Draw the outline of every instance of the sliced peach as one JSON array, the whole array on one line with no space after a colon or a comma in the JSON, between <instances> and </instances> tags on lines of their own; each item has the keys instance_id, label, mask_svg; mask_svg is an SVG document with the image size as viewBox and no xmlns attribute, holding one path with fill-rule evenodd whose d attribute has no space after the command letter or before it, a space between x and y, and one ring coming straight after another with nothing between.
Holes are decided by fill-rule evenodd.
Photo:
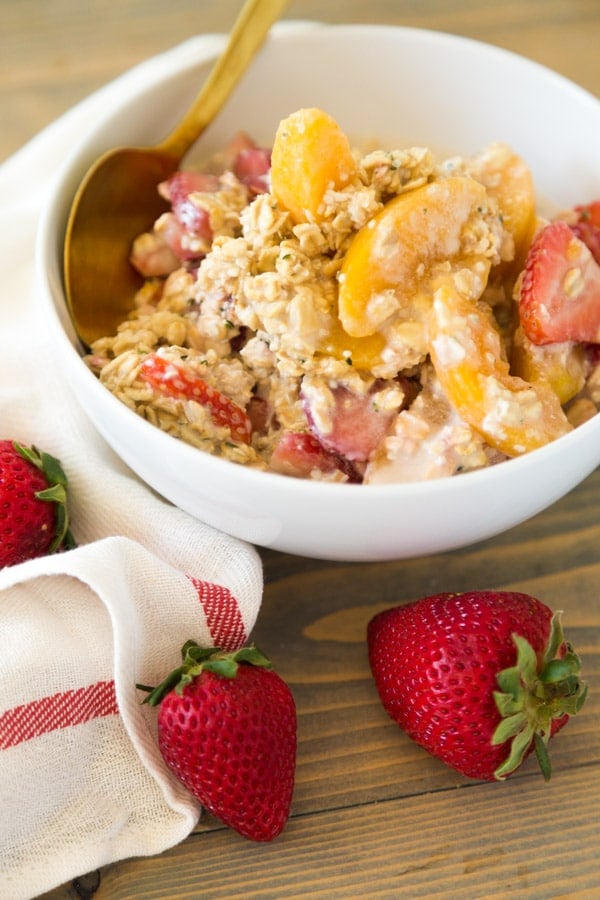
<instances>
[{"instance_id":1,"label":"sliced peach","mask_svg":"<svg viewBox=\"0 0 600 900\"><path fill-rule=\"evenodd\" d=\"M531 384L510 373L508 362L503 358L500 337L493 323L489 309L477 305L459 293L451 281L447 280L436 290L429 319L429 333L431 358L438 378L447 397L463 419L483 436L490 445L508 456L517 456L542 446L571 430L557 395L548 384L541 382Z\"/></svg>"},{"instance_id":2,"label":"sliced peach","mask_svg":"<svg viewBox=\"0 0 600 900\"><path fill-rule=\"evenodd\" d=\"M338 320L335 316L332 320L332 328L317 352L345 361L357 369L361 369L371 372L381 361L381 356L386 343L384 338L380 333L364 337L354 337L347 334Z\"/></svg>"},{"instance_id":3,"label":"sliced peach","mask_svg":"<svg viewBox=\"0 0 600 900\"><path fill-rule=\"evenodd\" d=\"M563 405L572 399L581 391L585 384L588 367L584 345L569 342L548 344L542 347L534 344L527 338L520 326L514 334L511 356L511 372L529 382L544 382L550 385Z\"/></svg>"},{"instance_id":4,"label":"sliced peach","mask_svg":"<svg viewBox=\"0 0 600 900\"><path fill-rule=\"evenodd\" d=\"M344 258L339 278L339 317L346 332L357 337L372 335L396 314L406 311L415 295L430 292L429 284L434 265L448 260L454 268L464 265L472 268L476 261L472 256L465 259L462 238L465 228L488 202L485 188L472 178L453 176L423 186L394 198L356 234Z\"/></svg>"},{"instance_id":5,"label":"sliced peach","mask_svg":"<svg viewBox=\"0 0 600 900\"><path fill-rule=\"evenodd\" d=\"M519 270L522 266L536 226L536 201L534 184L531 172L525 161L507 145L497 143L492 145L475 159L475 163L477 176L482 182L491 196L497 201L506 230L512 235L515 247L515 258L514 269Z\"/></svg>"},{"instance_id":6,"label":"sliced peach","mask_svg":"<svg viewBox=\"0 0 600 900\"><path fill-rule=\"evenodd\" d=\"M271 192L283 208L289 211L295 222L304 222L311 218L318 221L325 192L331 188L339 190L348 185L357 173L357 165L347 138L333 118L318 108L310 108L299 110L280 122L275 138L271 158Z\"/></svg>"}]
</instances>

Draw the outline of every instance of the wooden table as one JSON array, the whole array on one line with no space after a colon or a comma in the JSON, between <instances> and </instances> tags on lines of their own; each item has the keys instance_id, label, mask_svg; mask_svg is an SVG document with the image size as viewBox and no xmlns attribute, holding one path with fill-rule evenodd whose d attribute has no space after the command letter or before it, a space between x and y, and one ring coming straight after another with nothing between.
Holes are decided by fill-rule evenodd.
<instances>
[{"instance_id":1,"label":"wooden table","mask_svg":"<svg viewBox=\"0 0 600 900\"><path fill-rule=\"evenodd\" d=\"M263 551L266 584L262 611L254 637L269 653L295 694L300 717L297 783L291 818L283 835L271 845L253 845L206 817L187 841L158 857L128 860L50 892L46 900L93 896L99 900L132 900L136 898L443 897L600 898L600 470L546 512L490 541L436 557L381 564L342 564ZM416 746L388 720L377 699L367 664L364 627L377 609L439 590L484 588L524 589L565 612L567 633L582 655L591 693L586 708L553 743L554 778L545 785L531 760L505 784L468 783ZM123 0L107 5L105 0L52 0L0 0L0 160L73 103L131 65L199 31L227 31L239 7L237 0ZM482 39L533 57L600 95L600 2L594 0L509 0L496 4L466 0L331 0L327 3L297 0L288 6L288 18L319 18L330 22L357 21L423 26Z\"/></svg>"}]
</instances>

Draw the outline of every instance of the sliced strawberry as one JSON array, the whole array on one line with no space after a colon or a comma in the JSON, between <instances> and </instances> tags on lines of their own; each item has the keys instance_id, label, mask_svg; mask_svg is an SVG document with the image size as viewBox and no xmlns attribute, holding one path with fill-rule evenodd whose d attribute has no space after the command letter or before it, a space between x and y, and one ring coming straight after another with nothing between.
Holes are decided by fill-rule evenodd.
<instances>
[{"instance_id":1,"label":"sliced strawberry","mask_svg":"<svg viewBox=\"0 0 600 900\"><path fill-rule=\"evenodd\" d=\"M584 348L586 357L590 371L600 366L600 343L593 343L588 345Z\"/></svg>"},{"instance_id":2,"label":"sliced strawberry","mask_svg":"<svg viewBox=\"0 0 600 900\"><path fill-rule=\"evenodd\" d=\"M233 172L239 180L255 194L264 193L269 190L269 176L271 164L271 154L270 150L253 146L244 148L236 156L233 166Z\"/></svg>"},{"instance_id":3,"label":"sliced strawberry","mask_svg":"<svg viewBox=\"0 0 600 900\"><path fill-rule=\"evenodd\" d=\"M214 160L221 171L232 171L237 178L250 190L256 194L265 192L269 190L269 176L271 164L271 153L270 149L259 147L251 136L242 131L235 134Z\"/></svg>"},{"instance_id":4,"label":"sliced strawberry","mask_svg":"<svg viewBox=\"0 0 600 900\"><path fill-rule=\"evenodd\" d=\"M572 232L589 248L595 261L600 265L600 228L588 222L582 221L571 225Z\"/></svg>"},{"instance_id":5,"label":"sliced strawberry","mask_svg":"<svg viewBox=\"0 0 600 900\"><path fill-rule=\"evenodd\" d=\"M313 434L302 432L285 432L281 437L275 447L271 456L270 467L275 472L299 478L310 478L315 470L327 475L339 471L346 475L349 482L358 483L361 478L355 467L347 460L335 453L327 450Z\"/></svg>"},{"instance_id":6,"label":"sliced strawberry","mask_svg":"<svg viewBox=\"0 0 600 900\"><path fill-rule=\"evenodd\" d=\"M585 221L600 228L600 200L595 200L590 203L577 205L574 208L578 215L580 221Z\"/></svg>"},{"instance_id":7,"label":"sliced strawberry","mask_svg":"<svg viewBox=\"0 0 600 900\"><path fill-rule=\"evenodd\" d=\"M158 236L175 257L180 268L182 262L188 263L201 259L204 255L197 247L197 240L200 236L189 232L173 212L166 212L160 219L160 228L158 232Z\"/></svg>"},{"instance_id":8,"label":"sliced strawberry","mask_svg":"<svg viewBox=\"0 0 600 900\"><path fill-rule=\"evenodd\" d=\"M572 229L576 236L586 244L590 250L596 262L600 264L600 200L588 204L575 206L574 210L578 217L576 222L570 223Z\"/></svg>"},{"instance_id":9,"label":"sliced strawberry","mask_svg":"<svg viewBox=\"0 0 600 900\"><path fill-rule=\"evenodd\" d=\"M239 154L244 151L256 148L256 142L247 132L239 131L233 135L233 136L218 153L215 157L216 170L222 171L234 171L235 161Z\"/></svg>"},{"instance_id":10,"label":"sliced strawberry","mask_svg":"<svg viewBox=\"0 0 600 900\"><path fill-rule=\"evenodd\" d=\"M572 228L564 222L558 221L547 225L540 231L532 244L527 258L520 291L520 320L527 337L534 343L540 345L557 342L572 341L596 343L600 341L600 266L595 262L589 248L573 232Z\"/></svg>"},{"instance_id":11,"label":"sliced strawberry","mask_svg":"<svg viewBox=\"0 0 600 900\"><path fill-rule=\"evenodd\" d=\"M218 177L214 174L189 171L178 171L158 187L162 196L170 202L175 216L185 229L200 237L210 240L212 236L209 218L207 211L196 204L190 199L190 195L196 192L207 193L213 193L217 191L220 185Z\"/></svg>"},{"instance_id":12,"label":"sliced strawberry","mask_svg":"<svg viewBox=\"0 0 600 900\"><path fill-rule=\"evenodd\" d=\"M178 399L194 400L208 410L215 423L230 429L232 440L248 444L251 438L252 428L250 420L242 408L225 395L211 386L194 372L182 365L172 362L157 354L148 354L142 363L140 377L153 388L164 395Z\"/></svg>"},{"instance_id":13,"label":"sliced strawberry","mask_svg":"<svg viewBox=\"0 0 600 900\"><path fill-rule=\"evenodd\" d=\"M324 447L340 454L350 460L359 461L366 461L386 434L398 410L384 411L377 408L373 397L376 387L368 394L358 394L343 386L338 386L332 389L334 404L331 419L331 429L325 433L319 429L312 405L310 394L303 394L303 403L309 425Z\"/></svg>"}]
</instances>

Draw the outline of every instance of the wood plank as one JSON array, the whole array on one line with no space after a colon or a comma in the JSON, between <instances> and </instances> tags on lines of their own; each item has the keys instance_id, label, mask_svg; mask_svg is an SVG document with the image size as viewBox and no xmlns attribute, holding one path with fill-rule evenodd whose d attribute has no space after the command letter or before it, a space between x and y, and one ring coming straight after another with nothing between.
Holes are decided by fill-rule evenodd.
<instances>
[{"instance_id":1,"label":"wood plank","mask_svg":"<svg viewBox=\"0 0 600 900\"><path fill-rule=\"evenodd\" d=\"M414 898L423 897L468 898L486 897L551 898L593 898L600 889L600 871L596 855L589 850L600 842L600 818L582 819L580 810L587 805L591 771L584 768L561 772L551 789L533 776L499 785L479 784L458 790L450 788L423 795L370 804L356 810L336 810L296 817L278 840L270 845L253 845L222 830L195 836L158 857L116 864L104 873L95 900L128 900L138 896L150 900L240 897L273 900L298 897L325 898Z\"/></svg>"},{"instance_id":2,"label":"wood plank","mask_svg":"<svg viewBox=\"0 0 600 900\"><path fill-rule=\"evenodd\" d=\"M0 132L0 162L62 112L134 64L175 45L197 33L228 31L241 5L237 0L182 0L167 7L156 0L124 0L112 5L108 16L104 0L89 0L85 3L61 0L41 4L38 0L2 0L0 36L0 108L3 117ZM292 19L314 19L329 22L358 22L428 28L456 33L511 49L551 66L589 89L600 84L600 15L597 0L578 0L567 5L563 0L528 0L527 4L514 1L497 5L461 0L449 5L446 0L424 0L420 4L383 0L366 4L361 0L331 0L325 5L315 0L291 0L283 18Z\"/></svg>"}]
</instances>

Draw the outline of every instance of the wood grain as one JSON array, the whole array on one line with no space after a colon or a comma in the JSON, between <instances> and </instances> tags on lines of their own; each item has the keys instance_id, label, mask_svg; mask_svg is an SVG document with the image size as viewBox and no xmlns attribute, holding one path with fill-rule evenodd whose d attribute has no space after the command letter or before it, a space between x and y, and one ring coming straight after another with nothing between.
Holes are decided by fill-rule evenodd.
<instances>
[{"instance_id":1,"label":"wood grain","mask_svg":"<svg viewBox=\"0 0 600 900\"><path fill-rule=\"evenodd\" d=\"M546 785L530 778L516 779L503 785L478 785L458 791L451 787L401 799L392 799L360 808L336 810L294 819L281 842L255 848L223 831L195 836L159 857L115 865L104 875L97 899L124 900L143 895L144 900L241 897L248 898L391 898L488 898L593 897L597 885L597 864L589 848L597 846L600 835L599 821L582 821L580 815L589 788L586 770L565 772L553 788L552 803L548 803ZM565 847L565 834L572 837Z\"/></svg>"},{"instance_id":2,"label":"wood grain","mask_svg":"<svg viewBox=\"0 0 600 900\"><path fill-rule=\"evenodd\" d=\"M45 900L95 896L99 900L243 897L251 898L332 897L405 898L600 898L600 474L599 470L552 508L502 535L468 548L427 558L375 564L336 563L263 551L265 598L254 636L294 691L300 715L297 784L289 826L273 845L251 845L206 815L187 840L160 856L124 861L49 892ZM591 693L586 707L552 743L553 780L546 786L531 759L504 785L483 784L462 779L416 746L387 718L377 698L366 658L365 627L376 610L441 590L465 590L487 587L525 590L564 612L565 632L581 654ZM240 6L239 0L121 0L108 6L103 0L52 0L2 0L0 7L0 159L7 156L76 101L132 65L199 32L228 30ZM397 24L448 31L494 43L550 66L596 94L600 94L600 2L593 0L506 0L501 4L440 0L328 0L291 0L285 17Z\"/></svg>"},{"instance_id":3,"label":"wood grain","mask_svg":"<svg viewBox=\"0 0 600 900\"><path fill-rule=\"evenodd\" d=\"M173 0L167 3L156 0L120 0L107 6L105 0L54 0L46 4L36 0L1 0L0 13L0 160L5 158L57 116L98 87L144 59L169 48L197 33L229 30L241 5L241 0ZM431 28L486 41L527 56L549 66L596 93L600 84L600 5L597 0L510 0L496 5L474 0L422 0L418 3L405 0L290 0L284 19L316 19L328 22L359 22Z\"/></svg>"}]
</instances>

